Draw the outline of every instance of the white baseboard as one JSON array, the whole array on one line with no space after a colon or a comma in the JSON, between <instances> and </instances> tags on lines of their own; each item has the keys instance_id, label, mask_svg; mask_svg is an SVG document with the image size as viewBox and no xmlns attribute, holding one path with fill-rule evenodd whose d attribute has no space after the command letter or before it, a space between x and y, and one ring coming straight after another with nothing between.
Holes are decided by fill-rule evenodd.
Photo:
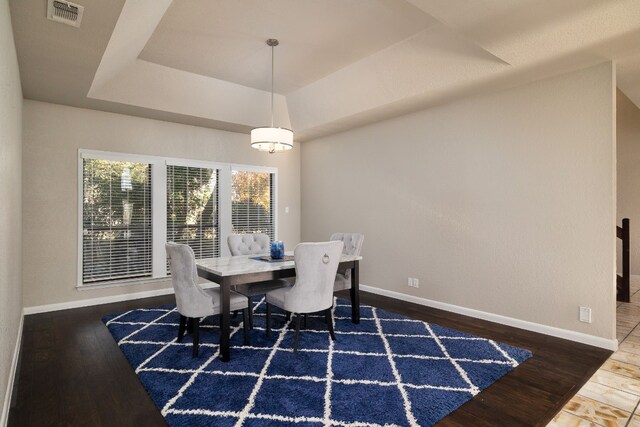
<instances>
[{"instance_id":1,"label":"white baseboard","mask_svg":"<svg viewBox=\"0 0 640 427\"><path fill-rule=\"evenodd\" d=\"M169 287L155 290L115 295L111 296L85 299L60 303L51 304L27 307L24 308L24 314L28 315L70 309L119 302L172 294L174 293L173 288ZM215 283L210 282L206 283L199 283L203 289L219 286ZM81 292L88 292L86 289Z\"/></svg>"},{"instance_id":2,"label":"white baseboard","mask_svg":"<svg viewBox=\"0 0 640 427\"><path fill-rule=\"evenodd\" d=\"M446 303L361 284L360 289L364 291L418 304L498 323L590 345L613 351L618 349L618 341L614 339L607 339L586 334L505 316ZM23 315L33 314L118 302L145 298L163 295L173 294L173 288L165 288L157 290L95 298L45 305L28 307L24 308ZM218 285L212 284L200 284L204 288Z\"/></svg>"},{"instance_id":3,"label":"white baseboard","mask_svg":"<svg viewBox=\"0 0 640 427\"><path fill-rule=\"evenodd\" d=\"M569 330L559 328L500 315L459 306L388 290L364 285L360 285L360 289L364 291L397 299L464 315L493 322L565 339L614 351L618 349L618 341L615 339L607 339Z\"/></svg>"},{"instance_id":4,"label":"white baseboard","mask_svg":"<svg viewBox=\"0 0 640 427\"><path fill-rule=\"evenodd\" d=\"M21 314L16 341L9 373L7 384L7 389L5 393L2 413L0 417L0 426L6 427L8 422L10 407L12 396L13 388L15 380L20 349L21 345L24 319L24 309Z\"/></svg>"},{"instance_id":5,"label":"white baseboard","mask_svg":"<svg viewBox=\"0 0 640 427\"><path fill-rule=\"evenodd\" d=\"M173 288L161 288L163 289L110 296L78 300L74 301L36 306L28 307L24 307L24 314L28 315L33 314L77 308L118 302L138 299L171 294L173 294Z\"/></svg>"}]
</instances>

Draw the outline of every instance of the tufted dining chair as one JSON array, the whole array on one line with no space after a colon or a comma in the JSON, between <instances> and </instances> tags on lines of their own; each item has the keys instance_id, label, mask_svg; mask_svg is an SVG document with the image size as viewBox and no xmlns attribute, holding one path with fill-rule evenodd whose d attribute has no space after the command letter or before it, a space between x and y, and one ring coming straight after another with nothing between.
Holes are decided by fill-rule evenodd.
<instances>
[{"instance_id":1,"label":"tufted dining chair","mask_svg":"<svg viewBox=\"0 0 640 427\"><path fill-rule=\"evenodd\" d=\"M228 236L227 241L230 251L233 256L267 254L270 252L270 238L266 234L258 233L251 233L249 234L233 234ZM249 309L249 326L253 328L253 306L252 297L258 295L265 295L268 291L292 285L289 281L283 279L273 280L237 285L235 291L247 297Z\"/></svg>"},{"instance_id":2,"label":"tufted dining chair","mask_svg":"<svg viewBox=\"0 0 640 427\"><path fill-rule=\"evenodd\" d=\"M359 233L334 233L330 238L331 241L340 241L344 242L344 248L342 253L346 255L360 255L362 250L364 235ZM351 271L350 269L343 272L337 272L334 285L334 291L338 291L352 288L351 287Z\"/></svg>"},{"instance_id":3,"label":"tufted dining chair","mask_svg":"<svg viewBox=\"0 0 640 427\"><path fill-rule=\"evenodd\" d=\"M175 294L177 309L180 315L180 319L177 342L181 342L184 336L186 327L193 336L193 345L192 356L197 357L199 349L199 324L201 318L212 315L217 315L221 313L221 300L219 288L203 289L199 286L194 252L188 245L169 242L164 244L169 262L172 282ZM245 297L232 291L230 297L230 311L243 310L244 320L244 339L245 345L250 344L248 318L248 305Z\"/></svg>"},{"instance_id":4,"label":"tufted dining chair","mask_svg":"<svg viewBox=\"0 0 640 427\"><path fill-rule=\"evenodd\" d=\"M261 254L270 253L270 239L268 235L261 233L250 233L248 234L233 234L228 236L227 241L230 251L233 256L242 255Z\"/></svg>"},{"instance_id":5,"label":"tufted dining chair","mask_svg":"<svg viewBox=\"0 0 640 427\"><path fill-rule=\"evenodd\" d=\"M342 241L331 241L333 242L301 243L296 246L294 253L296 276L294 285L286 288L281 288L267 292L266 297L266 332L269 337L271 333L271 304L279 307L289 313L295 313L295 326L294 351L297 351L300 328L301 314L306 314L324 311L331 339L335 341L335 334L333 328L332 308L333 304L333 284L344 245Z\"/></svg>"}]
</instances>

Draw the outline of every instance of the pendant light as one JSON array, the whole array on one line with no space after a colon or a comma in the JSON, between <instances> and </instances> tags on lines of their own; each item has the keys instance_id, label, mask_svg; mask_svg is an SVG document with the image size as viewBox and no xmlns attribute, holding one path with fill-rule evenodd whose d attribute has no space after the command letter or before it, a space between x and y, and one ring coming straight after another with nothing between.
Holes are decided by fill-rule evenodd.
<instances>
[{"instance_id":1,"label":"pendant light","mask_svg":"<svg viewBox=\"0 0 640 427\"><path fill-rule=\"evenodd\" d=\"M251 146L261 151L272 153L285 151L293 148L293 134L292 130L284 128L274 127L274 47L280 43L277 39L267 39L266 44L271 47L271 127L259 127L251 130Z\"/></svg>"}]
</instances>

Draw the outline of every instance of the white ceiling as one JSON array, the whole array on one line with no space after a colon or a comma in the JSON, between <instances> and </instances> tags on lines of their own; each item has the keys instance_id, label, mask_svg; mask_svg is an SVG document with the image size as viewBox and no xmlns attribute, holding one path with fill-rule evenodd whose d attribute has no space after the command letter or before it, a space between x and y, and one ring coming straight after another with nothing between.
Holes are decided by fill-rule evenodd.
<instances>
[{"instance_id":1,"label":"white ceiling","mask_svg":"<svg viewBox=\"0 0 640 427\"><path fill-rule=\"evenodd\" d=\"M76 0L85 7L83 22L79 29L46 20L45 0L11 0L11 12L25 98L244 132L269 122L270 48L263 43L270 37L278 38L282 44L276 48L276 125L293 127L298 142L482 92L495 91L610 60L617 62L618 87L639 106L640 100L640 0L204 0Z\"/></svg>"},{"instance_id":2,"label":"white ceiling","mask_svg":"<svg viewBox=\"0 0 640 427\"><path fill-rule=\"evenodd\" d=\"M400 41L438 22L406 1L390 0L276 0L248 1L174 0L140 54L140 59L174 68L270 92L271 52L265 41L270 38L282 39L281 45L275 48L276 76L275 91L285 94L301 88L352 63Z\"/></svg>"}]
</instances>

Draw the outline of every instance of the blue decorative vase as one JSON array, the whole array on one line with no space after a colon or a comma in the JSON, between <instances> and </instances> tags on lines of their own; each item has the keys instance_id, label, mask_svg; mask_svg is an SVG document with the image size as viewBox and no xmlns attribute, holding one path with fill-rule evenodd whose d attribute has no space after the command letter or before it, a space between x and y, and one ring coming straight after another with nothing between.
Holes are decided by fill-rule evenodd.
<instances>
[{"instance_id":1,"label":"blue decorative vase","mask_svg":"<svg viewBox=\"0 0 640 427\"><path fill-rule=\"evenodd\" d=\"M284 256L284 245L282 241L273 241L271 244L271 258L276 259L282 259Z\"/></svg>"}]
</instances>

